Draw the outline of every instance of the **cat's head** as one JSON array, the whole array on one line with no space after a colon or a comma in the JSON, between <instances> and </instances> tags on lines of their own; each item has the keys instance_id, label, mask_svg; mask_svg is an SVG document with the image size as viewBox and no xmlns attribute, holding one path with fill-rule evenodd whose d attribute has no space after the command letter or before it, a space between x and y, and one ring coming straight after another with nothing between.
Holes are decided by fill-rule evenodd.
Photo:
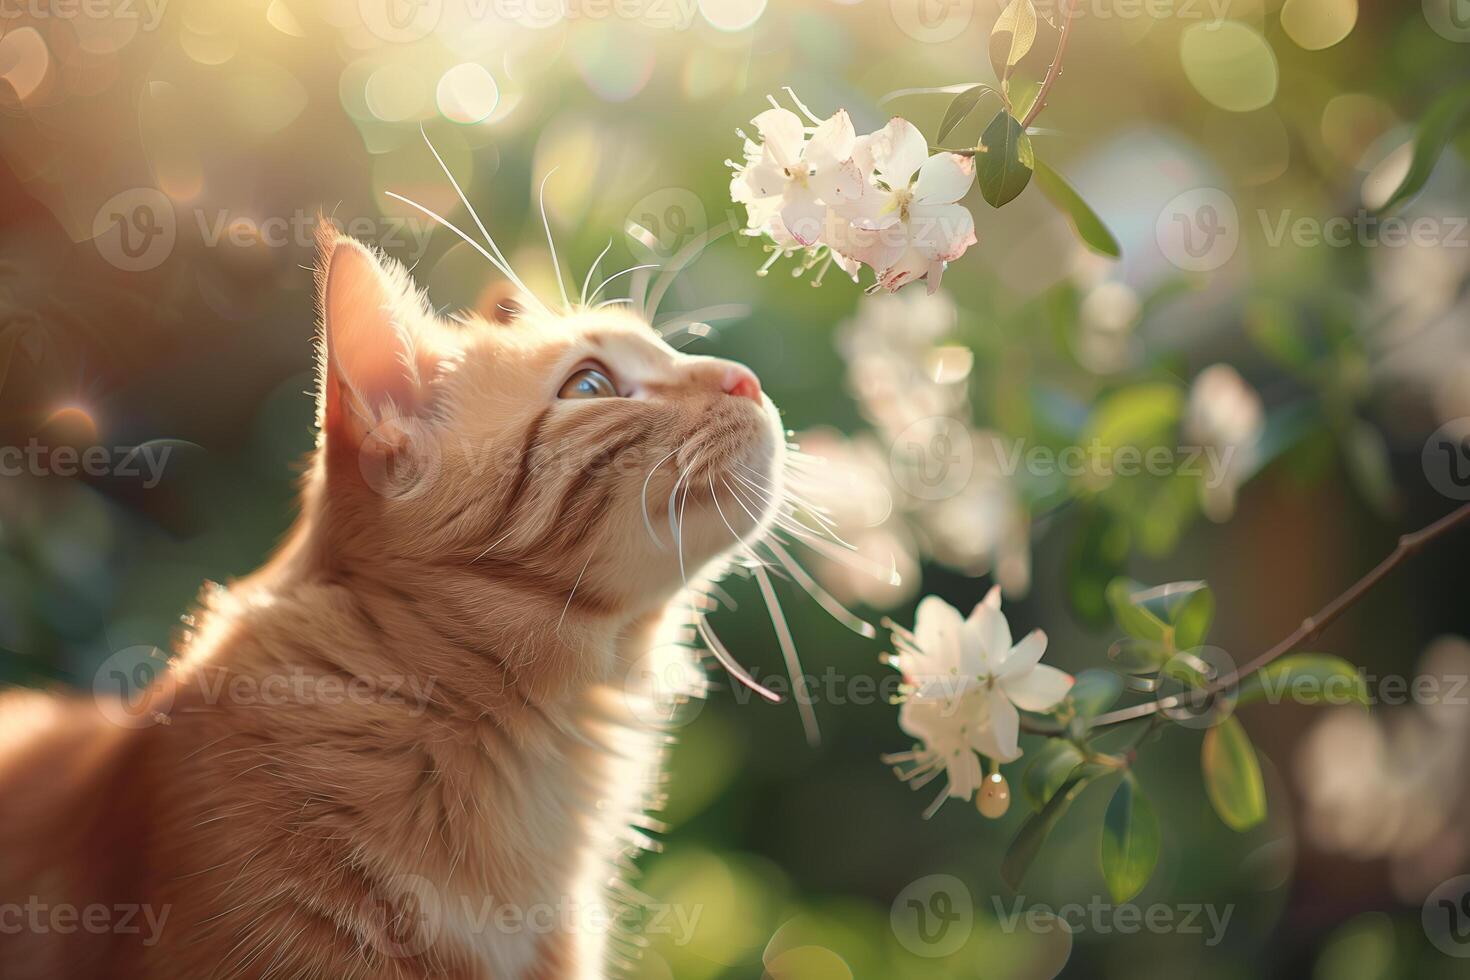
<instances>
[{"instance_id":1,"label":"cat's head","mask_svg":"<svg viewBox=\"0 0 1470 980\"><path fill-rule=\"evenodd\" d=\"M317 508L330 555L380 568L467 570L591 612L636 615L662 603L702 568L762 532L779 497L784 439L777 412L748 368L726 360L684 354L665 343L647 323L617 305L556 315L536 306L445 318L432 312L402 266L345 236L322 232L318 276L322 331Z\"/></svg>"}]
</instances>

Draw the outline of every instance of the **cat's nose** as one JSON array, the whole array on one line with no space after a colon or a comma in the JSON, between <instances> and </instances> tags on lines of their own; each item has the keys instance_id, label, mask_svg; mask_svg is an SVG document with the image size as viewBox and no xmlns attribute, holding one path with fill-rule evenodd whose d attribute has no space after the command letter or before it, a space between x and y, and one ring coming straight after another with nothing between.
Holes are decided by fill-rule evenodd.
<instances>
[{"instance_id":1,"label":"cat's nose","mask_svg":"<svg viewBox=\"0 0 1470 980\"><path fill-rule=\"evenodd\" d=\"M725 368L721 381L722 390L726 393L738 397L746 398L761 404L761 387L758 377L748 368L740 364L732 363Z\"/></svg>"}]
</instances>

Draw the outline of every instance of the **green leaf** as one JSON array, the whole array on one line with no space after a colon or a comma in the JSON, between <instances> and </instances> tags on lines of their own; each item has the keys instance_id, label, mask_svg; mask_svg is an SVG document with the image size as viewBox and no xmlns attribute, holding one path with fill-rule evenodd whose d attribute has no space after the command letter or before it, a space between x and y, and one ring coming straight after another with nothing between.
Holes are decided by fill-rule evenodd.
<instances>
[{"instance_id":1,"label":"green leaf","mask_svg":"<svg viewBox=\"0 0 1470 980\"><path fill-rule=\"evenodd\" d=\"M1141 792L1132 773L1127 773L1110 801L1105 814L1100 850L1101 868L1109 890L1115 902L1124 903L1135 897L1147 883L1158 861L1161 835L1156 815L1146 796Z\"/></svg>"},{"instance_id":2,"label":"green leaf","mask_svg":"<svg viewBox=\"0 0 1470 980\"><path fill-rule=\"evenodd\" d=\"M1106 597L1117 625L1130 636L1137 639L1163 644L1167 633L1167 624L1152 613L1135 602L1132 596L1147 591L1146 587L1130 579L1116 578L1107 586Z\"/></svg>"},{"instance_id":3,"label":"green leaf","mask_svg":"<svg viewBox=\"0 0 1470 980\"><path fill-rule=\"evenodd\" d=\"M1462 119L1470 108L1470 83L1448 91L1436 101L1421 121L1416 131L1413 154L1409 170L1400 184L1389 196L1378 211L1387 212L1420 191L1428 181L1443 151L1453 136Z\"/></svg>"},{"instance_id":4,"label":"green leaf","mask_svg":"<svg viewBox=\"0 0 1470 980\"><path fill-rule=\"evenodd\" d=\"M1339 657L1317 653L1299 653L1280 658L1253 674L1240 684L1236 705L1264 701L1278 703L1285 698L1304 705L1342 705L1353 703L1368 707L1370 703L1366 684L1361 674L1353 664Z\"/></svg>"},{"instance_id":5,"label":"green leaf","mask_svg":"<svg viewBox=\"0 0 1470 980\"><path fill-rule=\"evenodd\" d=\"M1009 103L1011 113L1015 118L1025 120L1040 94L1041 86L1040 80L1013 75L1006 83L1006 97Z\"/></svg>"},{"instance_id":6,"label":"green leaf","mask_svg":"<svg viewBox=\"0 0 1470 980\"><path fill-rule=\"evenodd\" d=\"M1203 741L1201 761L1208 796L1216 812L1227 826L1238 832L1244 832L1262 822L1267 814L1264 784L1258 760L1250 740L1239 720L1231 715L1218 725L1208 730Z\"/></svg>"},{"instance_id":7,"label":"green leaf","mask_svg":"<svg viewBox=\"0 0 1470 980\"><path fill-rule=\"evenodd\" d=\"M1001 876L1013 890L1017 889L1048 836L1075 799L1092 781L1110 770L1094 764L1080 764L1050 798L1040 811L1028 816L1009 845L1001 865Z\"/></svg>"},{"instance_id":8,"label":"green leaf","mask_svg":"<svg viewBox=\"0 0 1470 980\"><path fill-rule=\"evenodd\" d=\"M1031 0L1011 0L993 26L988 45L990 58L996 77L1004 83L1015 66L1030 50L1034 43L1037 30L1037 15Z\"/></svg>"},{"instance_id":9,"label":"green leaf","mask_svg":"<svg viewBox=\"0 0 1470 980\"><path fill-rule=\"evenodd\" d=\"M1257 347L1278 364L1295 373L1310 369L1316 356L1303 335L1296 311L1284 302L1268 298L1261 298L1251 302L1246 313L1246 331Z\"/></svg>"},{"instance_id":10,"label":"green leaf","mask_svg":"<svg viewBox=\"0 0 1470 980\"><path fill-rule=\"evenodd\" d=\"M1120 626L1133 637L1163 644L1166 653L1170 650L1187 650L1200 646L1206 637L1212 624L1215 608L1213 593L1204 581L1177 582L1149 588L1132 581L1120 579L1109 586L1109 598Z\"/></svg>"},{"instance_id":11,"label":"green leaf","mask_svg":"<svg viewBox=\"0 0 1470 980\"><path fill-rule=\"evenodd\" d=\"M1072 701L1079 715L1089 718L1096 716L1111 706L1122 693L1123 685L1122 677L1112 671L1101 669L1089 669L1078 674L1068 696Z\"/></svg>"},{"instance_id":12,"label":"green leaf","mask_svg":"<svg viewBox=\"0 0 1470 980\"><path fill-rule=\"evenodd\" d=\"M1344 459L1355 486L1368 502L1382 516L1392 516L1398 508L1398 491L1393 481L1388 445L1381 431L1371 423L1356 419L1343 437Z\"/></svg>"},{"instance_id":13,"label":"green leaf","mask_svg":"<svg viewBox=\"0 0 1470 980\"><path fill-rule=\"evenodd\" d=\"M1169 382L1156 382L1132 385L1114 392L1101 399L1094 409L1080 443L1086 447L1095 439L1103 448L1112 449L1129 445L1143 447L1174 444L1174 436L1184 410L1185 396L1179 386Z\"/></svg>"},{"instance_id":14,"label":"green leaf","mask_svg":"<svg viewBox=\"0 0 1470 980\"><path fill-rule=\"evenodd\" d=\"M1048 741L1042 748L1028 754L1031 758L1023 774L1021 782L1023 795L1034 810L1041 810L1073 771L1083 760L1082 753L1073 742L1057 738Z\"/></svg>"},{"instance_id":15,"label":"green leaf","mask_svg":"<svg viewBox=\"0 0 1470 980\"><path fill-rule=\"evenodd\" d=\"M1121 258L1121 248L1115 237L1093 210L1065 179L1043 161L1036 159L1035 170L1039 186L1043 192L1067 217L1078 238L1089 248L1096 253L1113 258ZM1018 108L1023 118L1025 111Z\"/></svg>"},{"instance_id":16,"label":"green leaf","mask_svg":"<svg viewBox=\"0 0 1470 980\"><path fill-rule=\"evenodd\" d=\"M994 207L999 208L1014 199L1029 183L1034 167L1034 152L1029 138L1018 120L1003 110L995 116L984 132L976 153L977 178L983 198Z\"/></svg>"},{"instance_id":17,"label":"green leaf","mask_svg":"<svg viewBox=\"0 0 1470 980\"><path fill-rule=\"evenodd\" d=\"M1201 582L1200 588L1192 593L1178 609L1173 618L1175 633L1175 648L1181 650L1188 650L1202 645L1208 634L1213 621L1215 610L1215 600L1211 589Z\"/></svg>"},{"instance_id":18,"label":"green leaf","mask_svg":"<svg viewBox=\"0 0 1470 980\"><path fill-rule=\"evenodd\" d=\"M1129 637L1114 642L1106 654L1118 670L1128 674L1151 674L1157 672L1169 658L1169 651L1162 643Z\"/></svg>"},{"instance_id":19,"label":"green leaf","mask_svg":"<svg viewBox=\"0 0 1470 980\"><path fill-rule=\"evenodd\" d=\"M968 117L986 94L995 92L991 86L984 84L977 84L960 93L953 99L948 107L937 132L936 142L943 142L953 129L966 118Z\"/></svg>"}]
</instances>

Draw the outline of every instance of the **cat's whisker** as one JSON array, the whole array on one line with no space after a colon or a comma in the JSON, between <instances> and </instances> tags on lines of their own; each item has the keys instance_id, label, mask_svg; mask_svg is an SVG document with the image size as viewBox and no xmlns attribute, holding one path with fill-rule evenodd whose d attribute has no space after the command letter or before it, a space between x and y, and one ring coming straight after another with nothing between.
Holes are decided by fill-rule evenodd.
<instances>
[{"instance_id":1,"label":"cat's whisker","mask_svg":"<svg viewBox=\"0 0 1470 980\"><path fill-rule=\"evenodd\" d=\"M662 464L676 454L680 447L676 447L660 459L649 472L643 483L640 495L640 507L645 527L657 547L661 550L665 550L662 541L652 526L647 507L647 491L654 474Z\"/></svg>"},{"instance_id":2,"label":"cat's whisker","mask_svg":"<svg viewBox=\"0 0 1470 980\"><path fill-rule=\"evenodd\" d=\"M544 176L539 189L538 198L540 213L548 245L554 273L562 300L564 312L571 312L571 307L554 240L550 227L545 198L546 184L558 168L554 168Z\"/></svg>"},{"instance_id":3,"label":"cat's whisker","mask_svg":"<svg viewBox=\"0 0 1470 980\"><path fill-rule=\"evenodd\" d=\"M471 559L470 564L474 564L487 555L496 547L510 537L515 529L512 528L499 538L488 546L481 552Z\"/></svg>"},{"instance_id":4,"label":"cat's whisker","mask_svg":"<svg viewBox=\"0 0 1470 980\"><path fill-rule=\"evenodd\" d=\"M559 637L561 627L570 608L573 599L582 579L585 574L593 556L593 552L589 551L588 557L577 577L570 592L566 603L557 624L555 631Z\"/></svg>"},{"instance_id":5,"label":"cat's whisker","mask_svg":"<svg viewBox=\"0 0 1470 980\"><path fill-rule=\"evenodd\" d=\"M795 559L787 550L774 540L766 540L766 545L791 575L796 582L835 619L854 632L866 638L874 638L877 634L874 626L848 609L818 583Z\"/></svg>"},{"instance_id":6,"label":"cat's whisker","mask_svg":"<svg viewBox=\"0 0 1470 980\"><path fill-rule=\"evenodd\" d=\"M771 703L778 704L783 702L782 697L758 682L735 659L713 631L702 612L695 612L695 625L697 632L717 661L732 677L752 690Z\"/></svg>"},{"instance_id":7,"label":"cat's whisker","mask_svg":"<svg viewBox=\"0 0 1470 980\"><path fill-rule=\"evenodd\" d=\"M650 269L659 267L657 263L649 263L645 264L637 265L613 274L602 281L600 285L594 290L588 300L589 303L596 298L610 283L623 276L638 272L640 270Z\"/></svg>"},{"instance_id":8,"label":"cat's whisker","mask_svg":"<svg viewBox=\"0 0 1470 980\"><path fill-rule=\"evenodd\" d=\"M719 517L731 534L733 542L746 554L753 564L763 566L767 564L743 539L740 533L736 531L725 516L718 500L718 495L714 483L714 477L712 471L707 476L712 500Z\"/></svg>"},{"instance_id":9,"label":"cat's whisker","mask_svg":"<svg viewBox=\"0 0 1470 980\"><path fill-rule=\"evenodd\" d=\"M743 479L740 474L731 472L732 476L757 498L776 508L775 520L782 529L806 539L817 539L830 540L837 545L855 551L855 547L839 538L827 528L815 528L798 520L796 510L790 507L786 501L777 499L767 492Z\"/></svg>"},{"instance_id":10,"label":"cat's whisker","mask_svg":"<svg viewBox=\"0 0 1470 980\"><path fill-rule=\"evenodd\" d=\"M791 679L793 696L797 704L808 744L814 747L820 745L820 733L806 677L803 672L793 638L773 586L763 564L754 567L754 573L764 600Z\"/></svg>"},{"instance_id":11,"label":"cat's whisker","mask_svg":"<svg viewBox=\"0 0 1470 980\"><path fill-rule=\"evenodd\" d=\"M391 197L416 208L457 234L460 238L473 246L513 283L528 299L547 312L545 305L514 271L509 262L475 210L455 177L421 126L421 134L427 146L488 245L492 255L451 222L422 205L390 191L386 193Z\"/></svg>"},{"instance_id":12,"label":"cat's whisker","mask_svg":"<svg viewBox=\"0 0 1470 980\"><path fill-rule=\"evenodd\" d=\"M607 244L590 265L585 276L580 295L580 305L585 308L590 300L588 292L593 277L598 267L613 245L613 239L609 237Z\"/></svg>"}]
</instances>

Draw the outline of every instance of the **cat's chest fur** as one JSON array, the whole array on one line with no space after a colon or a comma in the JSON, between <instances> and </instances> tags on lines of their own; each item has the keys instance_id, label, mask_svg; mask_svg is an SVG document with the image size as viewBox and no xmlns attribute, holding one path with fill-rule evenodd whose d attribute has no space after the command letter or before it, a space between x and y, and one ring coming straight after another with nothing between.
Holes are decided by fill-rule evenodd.
<instances>
[{"instance_id":1,"label":"cat's chest fur","mask_svg":"<svg viewBox=\"0 0 1470 980\"><path fill-rule=\"evenodd\" d=\"M187 908L190 927L220 949L280 941L309 919L327 918L342 937L337 954L361 946L383 976L444 975L509 980L602 977L608 936L620 920L621 880L660 767L663 737L639 703L637 662L663 641L652 618L607 633L595 628L519 639L513 644L458 645L436 617L363 592L338 587L224 602L193 661L186 661L170 736L183 768L166 804L181 815L163 845L165 866L177 867L186 886L166 882L161 888ZM363 678L362 696L323 701L320 693L269 706L198 702L219 685L197 682L216 665L239 677L305 673L315 677ZM513 665L540 662L570 641L573 654L598 665L575 684L548 696ZM393 657L403 649L414 650L412 673ZM256 924L259 904L271 906L269 925Z\"/></svg>"}]
</instances>

